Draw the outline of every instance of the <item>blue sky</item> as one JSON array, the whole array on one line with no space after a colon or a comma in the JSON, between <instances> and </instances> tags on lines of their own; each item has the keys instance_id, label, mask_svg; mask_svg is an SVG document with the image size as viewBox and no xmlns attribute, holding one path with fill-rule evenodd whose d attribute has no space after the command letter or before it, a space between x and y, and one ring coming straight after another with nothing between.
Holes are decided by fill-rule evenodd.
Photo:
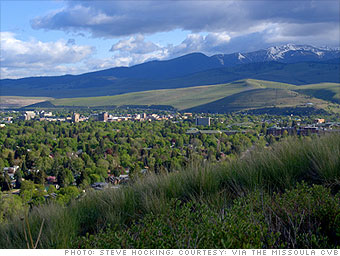
<instances>
[{"instance_id":1,"label":"blue sky","mask_svg":"<svg viewBox=\"0 0 340 256\"><path fill-rule=\"evenodd\" d=\"M286 43L305 44L320 46L339 47L339 1L286 0L276 1L239 1L230 0L222 1L115 1L43 1L11 1L1 0L1 78L17 78L29 76L75 74L118 66L128 66L155 59L167 59L198 51L210 55L219 53L246 52Z\"/></svg>"}]
</instances>

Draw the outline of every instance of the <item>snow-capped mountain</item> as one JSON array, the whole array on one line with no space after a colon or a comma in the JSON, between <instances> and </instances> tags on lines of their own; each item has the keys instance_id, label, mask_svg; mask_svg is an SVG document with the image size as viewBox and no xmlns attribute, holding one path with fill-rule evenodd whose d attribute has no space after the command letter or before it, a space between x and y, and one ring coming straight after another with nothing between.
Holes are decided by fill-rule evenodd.
<instances>
[{"instance_id":1,"label":"snow-capped mountain","mask_svg":"<svg viewBox=\"0 0 340 256\"><path fill-rule=\"evenodd\" d=\"M241 64L258 62L262 62L273 61L285 63L292 63L306 61L324 61L340 57L340 49L336 48L320 47L316 47L307 45L303 45L285 44L287 45L277 46L271 47L264 50L260 50L252 52L244 53L222 54L212 56L212 58L217 58L223 66L231 66L237 64Z\"/></svg>"},{"instance_id":2,"label":"snow-capped mountain","mask_svg":"<svg viewBox=\"0 0 340 256\"><path fill-rule=\"evenodd\" d=\"M308 59L309 60L315 59L319 60L324 59L326 60L330 58L335 58L339 56L339 51L335 49L325 48L317 48L312 46L304 45L298 45L288 44L283 46L275 47L271 47L267 49L267 56L268 60L274 60L279 61L281 60L289 62L295 58L298 58L299 61Z\"/></svg>"},{"instance_id":3,"label":"snow-capped mountain","mask_svg":"<svg viewBox=\"0 0 340 256\"><path fill-rule=\"evenodd\" d=\"M112 95L140 91L159 89L169 89L211 84L225 83L242 79L251 78L297 84L328 82L339 82L340 54L340 49L321 48L304 45L297 45L287 44L287 45L271 47L267 49L245 53L219 54L208 57L202 53L193 53L167 60L155 60L129 67L118 67L77 75L69 75L53 77L31 77L19 79L0 79L0 92L4 95L63 97L82 97ZM306 62L312 62L318 65L311 65Z\"/></svg>"}]
</instances>

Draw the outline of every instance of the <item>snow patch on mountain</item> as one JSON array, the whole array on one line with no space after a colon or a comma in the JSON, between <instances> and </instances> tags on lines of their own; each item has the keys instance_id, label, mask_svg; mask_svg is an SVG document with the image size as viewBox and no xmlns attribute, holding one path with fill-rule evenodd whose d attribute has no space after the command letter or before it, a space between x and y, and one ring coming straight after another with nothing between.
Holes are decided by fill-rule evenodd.
<instances>
[{"instance_id":1,"label":"snow patch on mountain","mask_svg":"<svg viewBox=\"0 0 340 256\"><path fill-rule=\"evenodd\" d=\"M290 52L295 52L295 54L290 54L290 56L296 55L300 54L301 55L313 54L319 57L323 57L327 52L335 52L339 51L338 49L334 49L326 47L319 47L319 48L307 45L303 45L285 44L287 45L277 46L271 47L266 50L267 52L267 56L266 56L268 60L273 60L277 61L281 59L284 59L287 53Z\"/></svg>"},{"instance_id":2,"label":"snow patch on mountain","mask_svg":"<svg viewBox=\"0 0 340 256\"><path fill-rule=\"evenodd\" d=\"M216 55L216 57L219 62L223 67L224 65L224 58L223 60L224 54L218 54L220 55Z\"/></svg>"},{"instance_id":3,"label":"snow patch on mountain","mask_svg":"<svg viewBox=\"0 0 340 256\"><path fill-rule=\"evenodd\" d=\"M240 53L238 53L238 60L241 60L247 58L245 56Z\"/></svg>"}]
</instances>

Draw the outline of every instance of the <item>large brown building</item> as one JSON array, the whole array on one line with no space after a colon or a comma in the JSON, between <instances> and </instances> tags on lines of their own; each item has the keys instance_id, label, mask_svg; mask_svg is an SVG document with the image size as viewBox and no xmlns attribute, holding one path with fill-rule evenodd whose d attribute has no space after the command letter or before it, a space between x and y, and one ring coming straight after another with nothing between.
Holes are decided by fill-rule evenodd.
<instances>
[{"instance_id":1,"label":"large brown building","mask_svg":"<svg viewBox=\"0 0 340 256\"><path fill-rule=\"evenodd\" d=\"M271 127L267 129L267 135L279 136L284 135L285 131L287 132L287 135L296 135L297 132L295 128L293 127L278 127L274 126L276 127Z\"/></svg>"}]
</instances>

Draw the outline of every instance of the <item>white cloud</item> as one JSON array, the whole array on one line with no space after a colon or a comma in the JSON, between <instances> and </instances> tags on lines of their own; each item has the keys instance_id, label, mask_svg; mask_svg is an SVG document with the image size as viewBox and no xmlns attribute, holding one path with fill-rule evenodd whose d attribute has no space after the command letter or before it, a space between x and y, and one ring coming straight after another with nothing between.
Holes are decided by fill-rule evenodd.
<instances>
[{"instance_id":1,"label":"white cloud","mask_svg":"<svg viewBox=\"0 0 340 256\"><path fill-rule=\"evenodd\" d=\"M112 58L108 57L110 58L93 58L86 60L84 64L86 65L88 73L90 71L101 70L111 68L113 67L128 66L131 60L126 58Z\"/></svg>"},{"instance_id":2,"label":"white cloud","mask_svg":"<svg viewBox=\"0 0 340 256\"><path fill-rule=\"evenodd\" d=\"M125 40L121 40L112 46L111 50L109 51L120 51L139 54L143 54L153 52L159 50L160 48L159 46L151 42L146 42L143 35L136 35L138 36L131 37Z\"/></svg>"},{"instance_id":3,"label":"white cloud","mask_svg":"<svg viewBox=\"0 0 340 256\"><path fill-rule=\"evenodd\" d=\"M71 44L62 40L55 42L44 42L33 39L29 41L23 41L18 39L14 33L8 32L1 32L1 77L18 77L40 75L45 75L71 73L79 71L75 66L71 66L70 64L77 64L89 57L94 52L94 48L89 46L82 46L74 44Z\"/></svg>"},{"instance_id":4,"label":"white cloud","mask_svg":"<svg viewBox=\"0 0 340 256\"><path fill-rule=\"evenodd\" d=\"M1 51L2 65L7 66L18 66L54 64L71 63L79 62L89 56L93 52L93 48L89 46L81 46L68 44L62 40L55 42L43 42L35 40L28 41L24 41L17 39L15 33L5 32L1 32Z\"/></svg>"},{"instance_id":5,"label":"white cloud","mask_svg":"<svg viewBox=\"0 0 340 256\"><path fill-rule=\"evenodd\" d=\"M201 52L210 55L218 53L225 53L228 48L228 44L231 38L226 32L222 32L220 33L210 33L204 36L200 34L189 34L186 38L181 44L174 46L170 46L168 50L170 57L175 57L183 55L188 53L195 52Z\"/></svg>"},{"instance_id":6,"label":"white cloud","mask_svg":"<svg viewBox=\"0 0 340 256\"><path fill-rule=\"evenodd\" d=\"M210 55L217 53L222 53L227 50L230 37L229 35L223 32L221 33L210 33L206 35L196 34L189 34L179 45L173 45L161 46L145 40L144 36L138 35L120 41L113 45L110 51L114 52L114 60L115 66L130 66L152 60L163 60L177 57L194 52L201 52Z\"/></svg>"},{"instance_id":7,"label":"white cloud","mask_svg":"<svg viewBox=\"0 0 340 256\"><path fill-rule=\"evenodd\" d=\"M65 65L56 65L52 66L37 65L30 67L3 67L2 65L0 71L1 75L1 79L10 78L14 79L18 78L38 76L55 76L69 74L74 74L84 73L89 71L87 67L83 65L79 66Z\"/></svg>"},{"instance_id":8,"label":"white cloud","mask_svg":"<svg viewBox=\"0 0 340 256\"><path fill-rule=\"evenodd\" d=\"M113 37L130 36L138 34L151 34L179 29L190 31L194 33L205 32L225 32L231 35L237 34L238 36L253 33L262 32L266 26L274 24L279 27L285 24L324 24L323 29L339 28L339 13L340 5L339 1L332 0L316 1L312 0L294 1L281 0L247 1L232 0L224 1L80 1L68 0L64 9L56 10L45 16L37 17L31 21L33 29L52 29L68 31L86 31L97 37ZM314 37L321 37L320 30L310 31ZM287 34L291 33L287 30Z\"/></svg>"}]
</instances>

